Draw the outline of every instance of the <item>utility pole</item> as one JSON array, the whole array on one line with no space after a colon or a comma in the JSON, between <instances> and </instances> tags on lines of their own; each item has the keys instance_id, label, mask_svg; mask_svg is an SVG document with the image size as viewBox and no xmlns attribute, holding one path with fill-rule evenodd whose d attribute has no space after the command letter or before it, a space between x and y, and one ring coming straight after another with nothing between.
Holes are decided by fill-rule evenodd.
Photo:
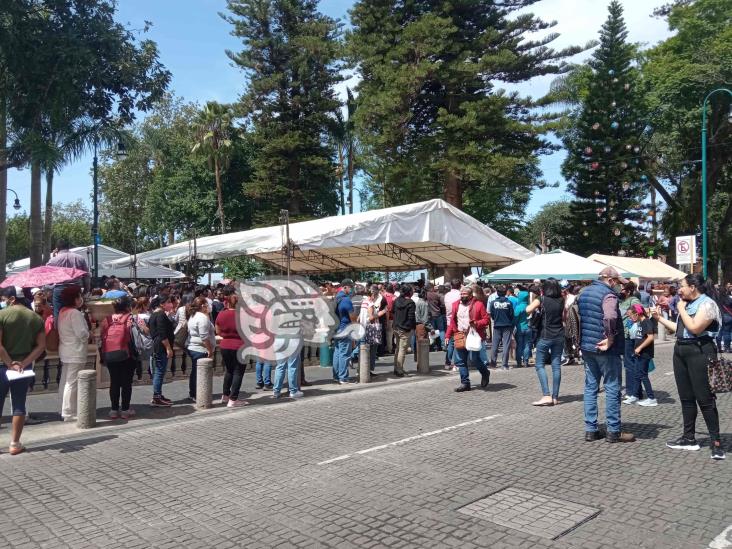
<instances>
[{"instance_id":1,"label":"utility pole","mask_svg":"<svg viewBox=\"0 0 732 549\"><path fill-rule=\"evenodd\" d=\"M279 220L280 224L284 225L285 233L285 243L283 244L283 248L285 256L287 279L288 277L288 281L290 277L291 263L291 244L289 230L289 211L286 209L280 209L280 215Z\"/></svg>"}]
</instances>

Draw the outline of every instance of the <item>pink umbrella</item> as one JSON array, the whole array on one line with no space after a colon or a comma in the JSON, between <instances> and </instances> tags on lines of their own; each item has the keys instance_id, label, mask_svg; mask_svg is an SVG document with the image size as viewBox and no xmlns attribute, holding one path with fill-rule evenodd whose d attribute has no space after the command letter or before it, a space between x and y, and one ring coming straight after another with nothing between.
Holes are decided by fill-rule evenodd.
<instances>
[{"instance_id":1,"label":"pink umbrella","mask_svg":"<svg viewBox=\"0 0 732 549\"><path fill-rule=\"evenodd\" d=\"M64 283L74 281L90 274L80 269L50 266L40 266L8 277L0 284L0 288L13 286L21 288L31 288Z\"/></svg>"}]
</instances>

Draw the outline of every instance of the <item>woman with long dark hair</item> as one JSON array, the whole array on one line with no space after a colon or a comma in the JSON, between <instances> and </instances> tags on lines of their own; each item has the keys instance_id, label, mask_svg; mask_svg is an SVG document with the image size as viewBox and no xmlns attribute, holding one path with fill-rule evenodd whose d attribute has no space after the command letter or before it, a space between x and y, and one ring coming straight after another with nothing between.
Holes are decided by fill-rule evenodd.
<instances>
[{"instance_id":1,"label":"woman with long dark hair","mask_svg":"<svg viewBox=\"0 0 732 549\"><path fill-rule=\"evenodd\" d=\"M677 291L681 298L677 304L678 320L674 323L660 315L656 308L653 313L653 317L671 331L675 331L677 336L673 357L674 374L682 410L684 429L682 437L667 443L668 448L687 450L699 450L700 446L695 437L695 428L698 411L697 406L701 411L711 439L711 458L717 460L725 459L725 453L721 443L718 411L716 407L716 398L710 387L707 367L710 360L716 359L717 353L715 338L721 327L722 321L712 282L706 282L699 273L686 275Z\"/></svg>"},{"instance_id":2,"label":"woman with long dark hair","mask_svg":"<svg viewBox=\"0 0 732 549\"><path fill-rule=\"evenodd\" d=\"M528 315L540 307L542 317L538 341L536 347L536 370L543 396L540 400L531 404L535 406L551 406L559 404L558 398L561 379L561 363L565 337L563 322L564 302L558 281L553 278L548 278L542 282L542 296L533 300L526 309ZM550 360L552 371L552 390L550 394L547 376L545 368L546 362Z\"/></svg>"},{"instance_id":3,"label":"woman with long dark hair","mask_svg":"<svg viewBox=\"0 0 732 549\"><path fill-rule=\"evenodd\" d=\"M231 408L249 405L247 401L240 398L240 392L246 365L239 360L238 351L243 344L237 329L236 314L237 294L233 287L226 287L223 291L224 310L218 314L215 324L217 334L222 338L220 344L222 360L226 371L223 380L222 403Z\"/></svg>"}]
</instances>

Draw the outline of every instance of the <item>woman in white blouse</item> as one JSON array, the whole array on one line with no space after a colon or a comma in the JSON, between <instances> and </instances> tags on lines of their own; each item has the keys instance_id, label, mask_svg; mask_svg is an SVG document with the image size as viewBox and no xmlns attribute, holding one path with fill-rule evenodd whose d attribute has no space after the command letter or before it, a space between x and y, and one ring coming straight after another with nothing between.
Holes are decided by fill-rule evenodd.
<instances>
[{"instance_id":1,"label":"woman in white blouse","mask_svg":"<svg viewBox=\"0 0 732 549\"><path fill-rule=\"evenodd\" d=\"M69 286L64 289L61 295L62 307L58 319L59 347L59 357L62 364L62 373L59 385L59 395L61 402L61 416L64 421L75 421L77 412L78 372L86 367L89 335L89 328L86 319L80 309L84 304L80 286Z\"/></svg>"},{"instance_id":2,"label":"woman in white blouse","mask_svg":"<svg viewBox=\"0 0 732 549\"><path fill-rule=\"evenodd\" d=\"M196 399L197 375L197 361L202 358L213 358L216 344L215 328L210 319L210 307L205 297L197 297L187 308L187 316L188 338L186 347L192 363L189 381L189 400L195 403Z\"/></svg>"}]
</instances>

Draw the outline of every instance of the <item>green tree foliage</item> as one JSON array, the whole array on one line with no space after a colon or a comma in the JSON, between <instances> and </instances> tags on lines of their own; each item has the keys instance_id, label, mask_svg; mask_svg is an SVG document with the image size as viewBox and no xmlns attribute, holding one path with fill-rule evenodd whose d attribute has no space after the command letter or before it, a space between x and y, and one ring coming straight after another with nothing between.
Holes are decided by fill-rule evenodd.
<instances>
[{"instance_id":1,"label":"green tree foliage","mask_svg":"<svg viewBox=\"0 0 732 549\"><path fill-rule=\"evenodd\" d=\"M53 248L58 240L63 239L73 247L86 246L92 244L91 231L91 224L92 214L82 201L77 201L70 203L57 203L53 205L53 230L50 236ZM29 229L30 219L26 212L15 215L7 220L8 236L7 261L11 262L28 257L28 253L30 245Z\"/></svg>"},{"instance_id":2,"label":"green tree foliage","mask_svg":"<svg viewBox=\"0 0 732 549\"><path fill-rule=\"evenodd\" d=\"M111 0L15 0L4 3L0 23L0 64L5 77L1 92L6 96L10 140L8 157L2 169L12 166L18 167L31 163L31 263L37 265L41 263L43 241L41 211L41 170L66 149L88 145L90 136L96 133L101 126L120 125L133 119L136 112L145 111L162 94L171 75L158 63L156 44L148 40L138 42L132 32L114 21L115 3Z\"/></svg>"},{"instance_id":3,"label":"green tree foliage","mask_svg":"<svg viewBox=\"0 0 732 549\"><path fill-rule=\"evenodd\" d=\"M574 197L571 210L572 234L582 237L570 241L570 249L582 255L593 253L616 253L621 250L630 255L641 253L641 244L646 238L643 231L647 216L647 209L642 201L648 196L649 187L644 158L647 127L641 93L636 92L640 79L637 68L633 65L634 47L627 42L627 33L620 3L615 0L609 5L609 16L600 33L600 44L589 63L592 75L587 84L587 91L578 108L571 116L573 124L562 136L568 155L562 167L562 172Z\"/></svg>"},{"instance_id":4,"label":"green tree foliage","mask_svg":"<svg viewBox=\"0 0 732 549\"><path fill-rule=\"evenodd\" d=\"M247 74L247 89L241 100L240 107L252 128L252 142L257 153L253 162L254 172L252 180L245 185L246 194L255 200L255 224L276 224L280 208L288 208L292 220L330 215L337 213L338 199L333 151L327 145L327 135L338 105L333 86L342 79L339 74L339 28L335 20L318 13L316 0L228 0L226 20L233 25L232 34L242 39L243 50L227 54Z\"/></svg>"},{"instance_id":5,"label":"green tree foliage","mask_svg":"<svg viewBox=\"0 0 732 549\"><path fill-rule=\"evenodd\" d=\"M192 149L192 153L202 155L208 162L209 166L214 171L217 200L217 213L220 222L221 234L226 233L223 193L221 179L221 173L228 165L231 156L233 127L232 122L233 115L230 106L211 101L200 110L195 122L196 142Z\"/></svg>"},{"instance_id":6,"label":"green tree foliage","mask_svg":"<svg viewBox=\"0 0 732 549\"><path fill-rule=\"evenodd\" d=\"M539 75L563 72L565 56L579 52L579 47L556 52L548 45L557 37L554 33L536 42L527 35L553 26L529 14L515 13L534 1L496 2L479 0L390 2L361 0L351 10L353 28L348 37L349 54L363 77L358 86L358 108L355 116L356 128L363 150L363 168L376 204L387 206L440 196L492 225L501 215L515 222L523 213L531 189L542 184L536 155L553 149L541 136L542 129L532 111L533 101L497 88L499 82L518 83Z\"/></svg>"},{"instance_id":7,"label":"green tree foliage","mask_svg":"<svg viewBox=\"0 0 732 549\"><path fill-rule=\"evenodd\" d=\"M566 250L573 249L578 236L572 234L573 226L571 219L571 204L568 200L547 202L536 214L529 219L519 234L518 241L527 248L533 251L535 247L542 244L542 232L549 249L561 248Z\"/></svg>"},{"instance_id":8,"label":"green tree foliage","mask_svg":"<svg viewBox=\"0 0 732 549\"><path fill-rule=\"evenodd\" d=\"M219 265L223 272L224 278L241 281L248 280L264 275L267 270L263 264L249 257L237 257L223 260Z\"/></svg>"},{"instance_id":9,"label":"green tree foliage","mask_svg":"<svg viewBox=\"0 0 732 549\"><path fill-rule=\"evenodd\" d=\"M211 185L211 174L205 157L191 154L192 147L197 142L201 109L196 105L168 96L140 123L134 126L127 146L128 154L125 159L116 159L110 154L100 168L102 233L104 242L128 252L144 250L172 243L177 236L189 237L209 235L218 232L220 228L216 218L217 202L216 188ZM242 184L251 178L251 146L246 135L232 131L229 158L229 168L220 174L227 228L231 230L243 230L251 227L251 201L244 196Z\"/></svg>"},{"instance_id":10,"label":"green tree foliage","mask_svg":"<svg viewBox=\"0 0 732 549\"><path fill-rule=\"evenodd\" d=\"M674 35L647 52L643 71L647 84L647 96L650 107L656 112L654 145L658 158L656 166L658 177L671 191L673 206L665 211L662 220L663 232L670 237L696 233L700 230L701 210L701 182L700 149L701 105L708 92L723 86L732 89L732 26L730 22L732 0L697 0L676 2L663 12ZM725 92L711 98L708 114L708 185L710 274L716 275L716 261L721 260L725 280L732 280L732 145L732 124L728 119L731 98Z\"/></svg>"}]
</instances>

